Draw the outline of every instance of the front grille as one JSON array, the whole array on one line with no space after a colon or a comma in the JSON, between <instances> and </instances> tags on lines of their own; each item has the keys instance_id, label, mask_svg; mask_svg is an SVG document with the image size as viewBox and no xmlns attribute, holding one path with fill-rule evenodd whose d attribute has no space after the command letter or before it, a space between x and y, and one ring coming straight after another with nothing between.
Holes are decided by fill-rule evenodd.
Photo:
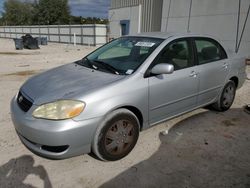
<instances>
[{"instance_id":1,"label":"front grille","mask_svg":"<svg viewBox=\"0 0 250 188\"><path fill-rule=\"evenodd\" d=\"M20 92L18 93L17 102L19 107L25 112L27 112L31 107L33 103L26 97Z\"/></svg>"}]
</instances>

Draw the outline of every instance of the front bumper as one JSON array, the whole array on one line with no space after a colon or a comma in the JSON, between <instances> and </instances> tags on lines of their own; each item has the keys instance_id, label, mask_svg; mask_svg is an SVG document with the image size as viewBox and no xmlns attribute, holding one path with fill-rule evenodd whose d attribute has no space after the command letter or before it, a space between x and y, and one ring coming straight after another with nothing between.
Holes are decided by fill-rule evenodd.
<instances>
[{"instance_id":1,"label":"front bumper","mask_svg":"<svg viewBox=\"0 0 250 188\"><path fill-rule=\"evenodd\" d=\"M82 121L75 121L71 119L67 120L58 121L54 121L41 119L37 119L33 118L30 112L26 113L20 109L16 101L16 97L11 100L11 116L16 130L21 140L25 146L33 152L39 155L47 158L56 159L62 159L71 157L90 152L91 150L91 145L96 129L100 122L102 118L100 117L86 120ZM31 109L28 111L32 111L32 107Z\"/></svg>"}]
</instances>

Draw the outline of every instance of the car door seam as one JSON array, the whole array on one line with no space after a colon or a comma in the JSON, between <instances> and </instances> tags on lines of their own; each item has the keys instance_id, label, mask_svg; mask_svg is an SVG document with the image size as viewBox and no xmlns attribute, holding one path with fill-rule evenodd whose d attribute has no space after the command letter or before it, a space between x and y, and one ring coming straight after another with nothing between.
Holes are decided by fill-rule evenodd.
<instances>
[{"instance_id":1,"label":"car door seam","mask_svg":"<svg viewBox=\"0 0 250 188\"><path fill-rule=\"evenodd\" d=\"M190 95L186 97L180 98L182 99L178 99L174 101L173 101L163 104L160 105L150 109L151 111L154 110L158 109L159 108L173 104L179 102L183 100L197 96L199 94L192 94L194 95Z\"/></svg>"}]
</instances>

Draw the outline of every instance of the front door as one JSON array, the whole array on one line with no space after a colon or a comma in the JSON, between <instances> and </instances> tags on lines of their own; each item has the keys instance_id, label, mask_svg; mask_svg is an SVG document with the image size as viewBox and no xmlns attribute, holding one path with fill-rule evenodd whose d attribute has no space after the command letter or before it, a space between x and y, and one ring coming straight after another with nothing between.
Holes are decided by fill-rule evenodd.
<instances>
[{"instance_id":1,"label":"front door","mask_svg":"<svg viewBox=\"0 0 250 188\"><path fill-rule=\"evenodd\" d=\"M168 63L174 65L174 72L171 74L158 75L149 77L149 110L150 124L155 124L163 120L179 114L189 110L195 108L197 104L198 84L197 66L195 64L193 52L190 39L180 39L175 41L174 41L167 45L153 62L153 66L160 63Z\"/></svg>"}]
</instances>

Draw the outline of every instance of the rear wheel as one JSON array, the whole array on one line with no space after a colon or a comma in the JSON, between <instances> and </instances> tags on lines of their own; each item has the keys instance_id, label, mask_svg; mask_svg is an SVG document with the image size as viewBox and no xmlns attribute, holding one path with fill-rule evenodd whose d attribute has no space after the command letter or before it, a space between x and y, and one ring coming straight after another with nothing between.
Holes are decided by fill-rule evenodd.
<instances>
[{"instance_id":1,"label":"rear wheel","mask_svg":"<svg viewBox=\"0 0 250 188\"><path fill-rule=\"evenodd\" d=\"M225 86L223 89L223 90L217 102L212 105L212 107L214 110L221 111L225 111L229 109L233 103L235 97L236 89L235 83L233 81L229 81Z\"/></svg>"},{"instance_id":2,"label":"rear wheel","mask_svg":"<svg viewBox=\"0 0 250 188\"><path fill-rule=\"evenodd\" d=\"M118 109L110 114L106 117L103 123L97 130L93 143L92 149L94 153L98 158L102 160L113 161L118 160L124 157L129 154L134 147L138 139L139 133L139 122L137 118L133 113L126 109Z\"/></svg>"}]
</instances>

